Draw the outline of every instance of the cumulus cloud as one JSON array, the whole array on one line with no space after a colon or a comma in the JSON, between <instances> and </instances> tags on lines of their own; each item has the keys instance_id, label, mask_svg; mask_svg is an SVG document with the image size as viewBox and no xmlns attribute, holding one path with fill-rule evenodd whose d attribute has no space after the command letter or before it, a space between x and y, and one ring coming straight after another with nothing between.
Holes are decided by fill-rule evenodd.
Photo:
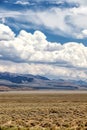
<instances>
[{"instance_id":1,"label":"cumulus cloud","mask_svg":"<svg viewBox=\"0 0 87 130\"><path fill-rule=\"evenodd\" d=\"M1 24L0 23L0 28L1 32L0 32L2 36L0 38L0 71L6 71L26 73L38 74L45 75L49 77L51 76L58 77L67 77L69 78L70 76L74 78L86 78L87 73L86 68L87 70L87 47L80 43L70 42L72 43L66 43L62 45L61 43L52 43L46 40L46 35L41 32L37 30L32 34L22 30L20 32L16 37L14 33L8 26ZM83 33L86 34L86 30L84 30ZM9 71L9 67L10 65L10 69ZM3 30L2 28L3 26Z\"/></svg>"},{"instance_id":2,"label":"cumulus cloud","mask_svg":"<svg viewBox=\"0 0 87 130\"><path fill-rule=\"evenodd\" d=\"M0 24L0 40L2 41L3 40L7 40L5 41L9 40L14 39L15 33L14 35L14 31L13 33L10 28L7 26L2 25L4 24Z\"/></svg>"}]
</instances>

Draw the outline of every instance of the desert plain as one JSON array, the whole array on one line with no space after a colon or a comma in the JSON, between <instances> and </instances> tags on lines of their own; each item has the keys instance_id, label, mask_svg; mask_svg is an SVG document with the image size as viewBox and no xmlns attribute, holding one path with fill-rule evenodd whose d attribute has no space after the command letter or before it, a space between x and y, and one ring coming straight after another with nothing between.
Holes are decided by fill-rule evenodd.
<instances>
[{"instance_id":1,"label":"desert plain","mask_svg":"<svg viewBox=\"0 0 87 130\"><path fill-rule=\"evenodd\" d=\"M58 94L55 90L55 92L0 92L0 130L87 130L87 93L77 92L58 92Z\"/></svg>"}]
</instances>

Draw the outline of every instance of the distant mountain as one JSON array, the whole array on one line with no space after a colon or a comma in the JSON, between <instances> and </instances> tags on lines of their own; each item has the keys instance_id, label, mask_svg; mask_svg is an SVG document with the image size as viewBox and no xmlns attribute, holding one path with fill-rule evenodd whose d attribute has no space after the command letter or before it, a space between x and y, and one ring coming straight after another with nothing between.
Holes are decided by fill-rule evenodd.
<instances>
[{"instance_id":1,"label":"distant mountain","mask_svg":"<svg viewBox=\"0 0 87 130\"><path fill-rule=\"evenodd\" d=\"M50 80L47 78L42 76L36 75L36 76L29 74L22 74L10 73L6 72L4 73L0 73L0 80L5 80L9 81L13 83L18 83L19 84L27 82L27 83L32 82L34 82L34 80L39 80L37 79L42 80Z\"/></svg>"},{"instance_id":2,"label":"distant mountain","mask_svg":"<svg viewBox=\"0 0 87 130\"><path fill-rule=\"evenodd\" d=\"M67 80L61 79L55 80L51 80L43 76L38 75L26 74L19 74L15 73L3 72L5 73L0 72L0 91L19 90L38 90L49 89L64 90L86 90L87 88L87 82L85 82L81 80L78 81L74 80Z\"/></svg>"}]
</instances>

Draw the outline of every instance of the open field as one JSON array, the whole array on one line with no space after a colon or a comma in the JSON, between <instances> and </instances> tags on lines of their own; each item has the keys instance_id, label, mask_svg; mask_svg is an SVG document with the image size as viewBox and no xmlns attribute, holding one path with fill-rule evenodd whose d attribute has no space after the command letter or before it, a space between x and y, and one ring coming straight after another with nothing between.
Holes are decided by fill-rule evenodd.
<instances>
[{"instance_id":1,"label":"open field","mask_svg":"<svg viewBox=\"0 0 87 130\"><path fill-rule=\"evenodd\" d=\"M87 130L87 93L63 93L55 93L57 92L51 93L22 93L18 93L14 92L10 93L9 92L7 93L0 93L0 130Z\"/></svg>"}]
</instances>

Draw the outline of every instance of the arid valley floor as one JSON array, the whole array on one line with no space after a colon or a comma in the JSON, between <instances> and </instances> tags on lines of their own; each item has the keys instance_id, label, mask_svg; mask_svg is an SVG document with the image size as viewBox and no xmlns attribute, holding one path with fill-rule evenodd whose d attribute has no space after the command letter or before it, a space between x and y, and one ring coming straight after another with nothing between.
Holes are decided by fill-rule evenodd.
<instances>
[{"instance_id":1,"label":"arid valley floor","mask_svg":"<svg viewBox=\"0 0 87 130\"><path fill-rule=\"evenodd\" d=\"M51 93L23 93L19 92L19 93L14 92L10 93L9 92L3 93L1 91L0 96L0 130L87 130L87 93L55 93L57 92Z\"/></svg>"}]
</instances>

